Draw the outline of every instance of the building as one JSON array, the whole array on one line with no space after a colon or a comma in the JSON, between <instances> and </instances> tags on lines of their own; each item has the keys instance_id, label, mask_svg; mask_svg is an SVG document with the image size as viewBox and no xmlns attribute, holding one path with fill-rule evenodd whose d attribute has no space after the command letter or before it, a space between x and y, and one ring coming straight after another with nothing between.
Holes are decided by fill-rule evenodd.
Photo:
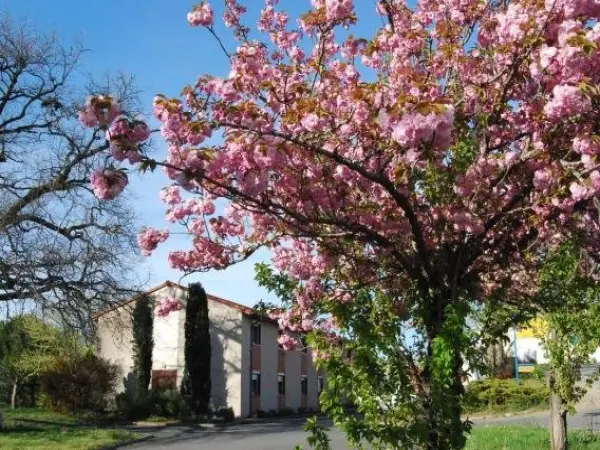
<instances>
[{"instance_id":1,"label":"building","mask_svg":"<svg viewBox=\"0 0 600 450\"><path fill-rule=\"evenodd\" d=\"M514 349L513 354L516 350L517 358L521 372L532 370L533 365L548 363L548 358L541 345L540 334L544 334L546 325L544 320L537 318L531 321L527 326L519 327L515 332L514 328L511 330L510 337L512 341L511 343ZM595 352L590 355L590 359L594 362L600 361L600 347Z\"/></svg>"},{"instance_id":2,"label":"building","mask_svg":"<svg viewBox=\"0 0 600 450\"><path fill-rule=\"evenodd\" d=\"M277 343L279 332L276 322L257 316L252 309L240 304L208 294L211 347L211 380L212 386L211 401L213 408L231 407L237 417L245 417L258 411L299 410L316 410L318 406L318 396L324 385L324 378L314 367L310 348L293 351L283 351ZM183 377L184 363L184 331L185 309L172 312L166 317L155 316L153 334L154 340L152 386L179 387ZM132 350L132 325L131 314L137 298L96 314L99 355L110 360L121 369L122 379L120 390L124 389L127 379L132 376L133 365ZM188 288L168 281L146 292L153 300L159 301L167 297L173 297L185 302Z\"/></svg>"}]
</instances>

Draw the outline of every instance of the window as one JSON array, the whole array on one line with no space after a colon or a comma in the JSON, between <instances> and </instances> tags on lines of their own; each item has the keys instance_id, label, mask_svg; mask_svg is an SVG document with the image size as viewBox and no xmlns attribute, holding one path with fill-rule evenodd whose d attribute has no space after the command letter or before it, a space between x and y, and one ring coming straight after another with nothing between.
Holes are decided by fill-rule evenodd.
<instances>
[{"instance_id":1,"label":"window","mask_svg":"<svg viewBox=\"0 0 600 450\"><path fill-rule=\"evenodd\" d=\"M257 396L261 395L261 379L260 372L254 371L252 372L251 383L251 391L253 395L257 395Z\"/></svg>"},{"instance_id":2,"label":"window","mask_svg":"<svg viewBox=\"0 0 600 450\"><path fill-rule=\"evenodd\" d=\"M318 386L318 391L319 395L323 390L324 386L324 381L323 376L318 376L317 382Z\"/></svg>"},{"instance_id":3,"label":"window","mask_svg":"<svg viewBox=\"0 0 600 450\"><path fill-rule=\"evenodd\" d=\"M251 343L254 345L261 345L261 325L259 324L252 324L251 329Z\"/></svg>"},{"instance_id":4,"label":"window","mask_svg":"<svg viewBox=\"0 0 600 450\"><path fill-rule=\"evenodd\" d=\"M308 383L307 376L305 375L301 375L301 393L306 395L308 392Z\"/></svg>"},{"instance_id":5,"label":"window","mask_svg":"<svg viewBox=\"0 0 600 450\"><path fill-rule=\"evenodd\" d=\"M278 391L279 395L285 395L285 375L283 374L278 374L277 381L278 379Z\"/></svg>"}]
</instances>

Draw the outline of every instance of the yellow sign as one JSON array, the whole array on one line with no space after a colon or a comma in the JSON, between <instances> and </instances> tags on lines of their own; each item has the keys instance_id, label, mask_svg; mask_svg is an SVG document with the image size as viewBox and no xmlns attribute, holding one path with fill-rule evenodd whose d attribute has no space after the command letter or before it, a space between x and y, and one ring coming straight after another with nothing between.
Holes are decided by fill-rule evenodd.
<instances>
[{"instance_id":1,"label":"yellow sign","mask_svg":"<svg viewBox=\"0 0 600 450\"><path fill-rule=\"evenodd\" d=\"M545 333L545 329L547 325L545 320L539 318L535 318L526 326L518 329L517 334L517 339L528 338L538 338Z\"/></svg>"}]
</instances>

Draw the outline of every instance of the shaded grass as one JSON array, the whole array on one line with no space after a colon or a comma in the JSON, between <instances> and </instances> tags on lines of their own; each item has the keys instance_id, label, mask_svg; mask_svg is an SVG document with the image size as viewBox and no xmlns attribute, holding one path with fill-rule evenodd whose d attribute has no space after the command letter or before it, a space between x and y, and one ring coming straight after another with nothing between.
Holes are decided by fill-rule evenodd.
<instances>
[{"instance_id":1,"label":"shaded grass","mask_svg":"<svg viewBox=\"0 0 600 450\"><path fill-rule=\"evenodd\" d=\"M548 429L539 427L503 426L490 426L486 427L474 427L468 439L466 450L539 450L550 449L550 434ZM574 431L569 434L569 450L600 450L600 436L583 431Z\"/></svg>"},{"instance_id":2,"label":"shaded grass","mask_svg":"<svg viewBox=\"0 0 600 450\"><path fill-rule=\"evenodd\" d=\"M5 429L0 432L0 449L5 450L37 449L52 450L87 450L98 449L123 443L140 436L129 431L107 428L98 428L94 423L87 420L83 421L69 415L54 412L39 408L19 408L15 410L3 409L3 413L5 421Z\"/></svg>"},{"instance_id":3,"label":"shaded grass","mask_svg":"<svg viewBox=\"0 0 600 450\"><path fill-rule=\"evenodd\" d=\"M0 432L0 448L3 450L34 450L38 449L53 450L93 450L125 442L138 437L135 433L121 430L107 429L79 428L61 428L57 427L41 429L32 429L31 427L15 428Z\"/></svg>"},{"instance_id":4,"label":"shaded grass","mask_svg":"<svg viewBox=\"0 0 600 450\"><path fill-rule=\"evenodd\" d=\"M78 419L70 415L50 411L45 409L33 407L27 408L18 408L14 410L7 408L3 408L2 412L7 426L18 425L21 420L26 421L30 421L51 422L56 424L69 425L76 424L80 422Z\"/></svg>"}]
</instances>

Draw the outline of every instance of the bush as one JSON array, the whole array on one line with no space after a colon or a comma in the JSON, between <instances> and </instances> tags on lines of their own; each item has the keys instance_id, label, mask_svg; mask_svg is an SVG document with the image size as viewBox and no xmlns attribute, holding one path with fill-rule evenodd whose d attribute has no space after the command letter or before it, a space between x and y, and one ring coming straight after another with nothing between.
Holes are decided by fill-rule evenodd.
<instances>
[{"instance_id":1,"label":"bush","mask_svg":"<svg viewBox=\"0 0 600 450\"><path fill-rule=\"evenodd\" d=\"M526 380L519 383L513 380L485 379L487 380L476 381L469 384L464 400L464 408L465 412L478 412L487 411L491 412L522 411L528 409L547 405L550 393L547 387L539 381L533 380Z\"/></svg>"},{"instance_id":2,"label":"bush","mask_svg":"<svg viewBox=\"0 0 600 450\"><path fill-rule=\"evenodd\" d=\"M185 401L179 392L174 389L158 389L156 390L151 390L149 395L152 406L152 415L170 418L180 418L189 416L189 411Z\"/></svg>"},{"instance_id":3,"label":"bush","mask_svg":"<svg viewBox=\"0 0 600 450\"><path fill-rule=\"evenodd\" d=\"M151 416L165 417L170 419L179 418L184 418L189 416L189 411L186 404L181 395L176 389L155 389L149 391L148 394L135 395L129 392L124 392L117 395L116 399L117 409L120 416L128 420L141 420L146 419Z\"/></svg>"},{"instance_id":4,"label":"bush","mask_svg":"<svg viewBox=\"0 0 600 450\"><path fill-rule=\"evenodd\" d=\"M39 378L42 404L55 411L79 414L86 412L98 413L105 411L109 395L113 393L116 385L118 370L116 366L105 360L91 353L82 355L60 358L44 373Z\"/></svg>"},{"instance_id":5,"label":"bush","mask_svg":"<svg viewBox=\"0 0 600 450\"><path fill-rule=\"evenodd\" d=\"M235 416L233 409L230 407L226 407L228 408L223 407L218 409L214 413L215 418L222 420L221 421L226 423L231 422L234 420Z\"/></svg>"}]
</instances>

